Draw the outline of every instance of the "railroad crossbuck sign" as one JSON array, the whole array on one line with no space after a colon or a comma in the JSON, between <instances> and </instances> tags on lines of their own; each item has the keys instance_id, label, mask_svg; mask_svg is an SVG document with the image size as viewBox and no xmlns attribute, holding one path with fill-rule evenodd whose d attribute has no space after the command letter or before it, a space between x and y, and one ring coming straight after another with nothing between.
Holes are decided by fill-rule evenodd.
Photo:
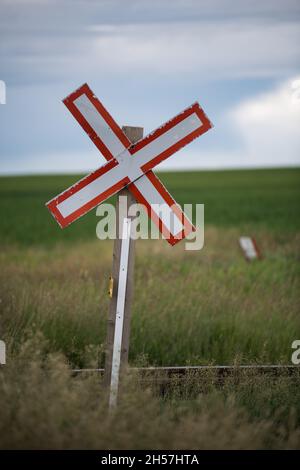
<instances>
[{"instance_id":1,"label":"railroad crossbuck sign","mask_svg":"<svg viewBox=\"0 0 300 470\"><path fill-rule=\"evenodd\" d=\"M91 90L88 85L84 85L64 99L64 103L106 159L108 162L47 203L47 206L61 227L64 228L105 200L125 187L129 189L137 201L146 207L148 214L157 225L165 238L173 245L189 234L195 228L179 207L152 170L156 165L164 160L212 127L211 123L197 102L150 134L133 145Z\"/></svg>"}]
</instances>

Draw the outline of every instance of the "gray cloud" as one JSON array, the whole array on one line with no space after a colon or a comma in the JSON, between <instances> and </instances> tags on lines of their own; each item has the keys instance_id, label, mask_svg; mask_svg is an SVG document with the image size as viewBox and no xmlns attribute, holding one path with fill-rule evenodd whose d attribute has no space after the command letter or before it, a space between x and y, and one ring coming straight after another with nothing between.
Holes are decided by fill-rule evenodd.
<instances>
[{"instance_id":1,"label":"gray cloud","mask_svg":"<svg viewBox=\"0 0 300 470\"><path fill-rule=\"evenodd\" d=\"M185 0L134 1L54 0L0 0L0 29L1 33L0 52L1 75L12 84L45 82L68 79L84 68L87 74L101 67L105 74L113 73L122 66L122 73L128 73L149 70L164 74L175 71L188 72L198 70L210 76L215 73L224 77L243 76L270 76L295 73L295 66L299 61L299 38L300 7L299 2L292 0L237 2L233 0L213 0L209 1Z\"/></svg>"},{"instance_id":2,"label":"gray cloud","mask_svg":"<svg viewBox=\"0 0 300 470\"><path fill-rule=\"evenodd\" d=\"M227 112L236 102L258 92L260 86L271 89L276 83L297 75L299 68L300 18L300 5L298 0L256 0L249 2L238 2L234 0L146 0L106 0L0 0L0 79L7 81L8 103L0 109L0 126L1 132L0 153L3 169L8 172L18 161L18 168L46 169L49 157L48 168L64 168L70 166L72 152L78 157L82 150L87 168L96 160L94 149L87 155L90 144L60 103L61 98L85 81L89 81L117 119L121 116L122 122L145 124L149 131L193 100L200 99L219 126L214 138L220 147L227 145L226 132L232 139L232 147L238 146L239 137L226 121ZM211 137L205 138L195 145L196 151L207 144L213 146ZM213 159L217 162L218 148L209 148ZM74 163L73 168L85 168L85 164ZM65 164L59 156L65 154Z\"/></svg>"}]
</instances>

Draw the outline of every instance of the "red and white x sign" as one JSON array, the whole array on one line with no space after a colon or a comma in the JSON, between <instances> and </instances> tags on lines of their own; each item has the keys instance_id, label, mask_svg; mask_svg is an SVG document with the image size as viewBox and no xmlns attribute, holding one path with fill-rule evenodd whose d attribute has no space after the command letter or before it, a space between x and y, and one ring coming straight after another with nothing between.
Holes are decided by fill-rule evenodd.
<instances>
[{"instance_id":1,"label":"red and white x sign","mask_svg":"<svg viewBox=\"0 0 300 470\"><path fill-rule=\"evenodd\" d=\"M46 204L61 227L65 227L125 187L129 189L137 201L146 207L148 214L157 225L168 242L173 245L189 234L194 228L191 223L157 177L152 171L157 164L164 160L212 127L211 123L197 102L135 144L132 144L111 116L93 93L86 83L65 99L64 103L106 159L107 163L81 180Z\"/></svg>"}]
</instances>

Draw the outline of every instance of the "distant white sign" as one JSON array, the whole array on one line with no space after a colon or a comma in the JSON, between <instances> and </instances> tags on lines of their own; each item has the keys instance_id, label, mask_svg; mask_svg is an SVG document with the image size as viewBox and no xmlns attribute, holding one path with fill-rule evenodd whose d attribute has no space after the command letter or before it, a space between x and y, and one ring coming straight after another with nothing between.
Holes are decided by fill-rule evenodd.
<instances>
[{"instance_id":1,"label":"distant white sign","mask_svg":"<svg viewBox=\"0 0 300 470\"><path fill-rule=\"evenodd\" d=\"M242 250L246 259L250 261L251 260L256 259L261 257L260 253L257 246L255 239L251 237L250 237L243 236L239 238L239 243Z\"/></svg>"}]
</instances>

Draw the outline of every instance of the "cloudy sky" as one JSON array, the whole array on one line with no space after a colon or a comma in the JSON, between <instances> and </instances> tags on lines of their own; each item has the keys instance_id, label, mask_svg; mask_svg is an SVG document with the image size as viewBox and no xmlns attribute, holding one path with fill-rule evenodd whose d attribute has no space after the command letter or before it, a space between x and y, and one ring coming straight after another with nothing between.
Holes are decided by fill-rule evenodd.
<instances>
[{"instance_id":1,"label":"cloudy sky","mask_svg":"<svg viewBox=\"0 0 300 470\"><path fill-rule=\"evenodd\" d=\"M119 124L143 126L146 134L195 101L199 101L214 124L215 128L159 166L165 169L286 166L300 165L300 0L146 0L0 0L0 79L6 83L6 105L0 104L0 170L1 174L18 173L64 172L87 171L101 165L105 161L60 100L86 81Z\"/></svg>"}]
</instances>

